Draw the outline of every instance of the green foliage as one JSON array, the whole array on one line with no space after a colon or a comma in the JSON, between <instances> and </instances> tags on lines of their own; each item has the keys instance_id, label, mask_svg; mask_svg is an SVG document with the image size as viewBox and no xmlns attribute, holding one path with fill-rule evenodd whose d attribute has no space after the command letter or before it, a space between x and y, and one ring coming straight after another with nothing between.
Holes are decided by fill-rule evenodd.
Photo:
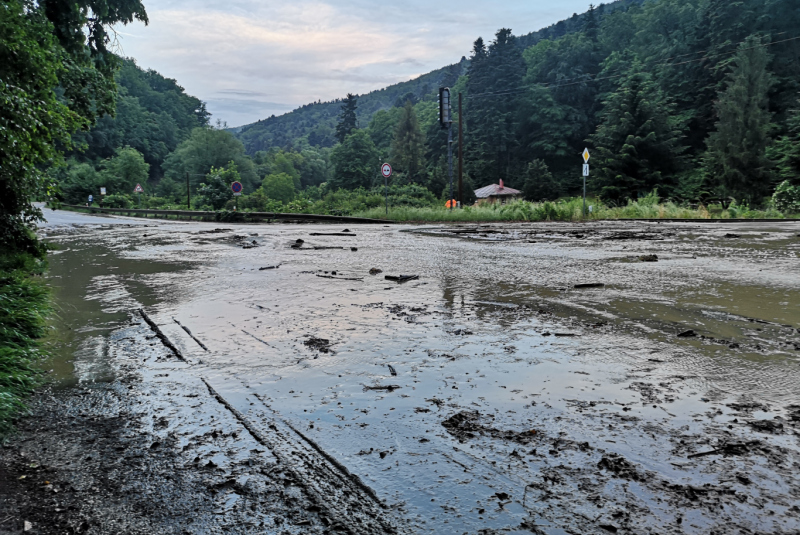
<instances>
[{"instance_id":1,"label":"green foliage","mask_svg":"<svg viewBox=\"0 0 800 535\"><path fill-rule=\"evenodd\" d=\"M367 130L374 144L381 154L382 158L388 160L392 142L394 138L403 108L392 108L388 110L380 110L376 112L369 124Z\"/></svg>"},{"instance_id":2,"label":"green foliage","mask_svg":"<svg viewBox=\"0 0 800 535\"><path fill-rule=\"evenodd\" d=\"M193 192L203 178L210 173L212 168L221 168L227 165L231 161L235 163L245 189L251 191L257 187L259 182L255 167L251 159L245 155L242 143L225 130L204 127L193 129L189 138L180 144L166 159L163 165L166 177L177 182L184 182L187 172Z\"/></svg>"},{"instance_id":3,"label":"green foliage","mask_svg":"<svg viewBox=\"0 0 800 535\"><path fill-rule=\"evenodd\" d=\"M357 106L357 96L348 93L341 107L341 114L336 129L336 138L340 143L344 143L346 137L350 135L352 131L358 128L358 123L356 114Z\"/></svg>"},{"instance_id":4,"label":"green foliage","mask_svg":"<svg viewBox=\"0 0 800 535\"><path fill-rule=\"evenodd\" d=\"M38 341L46 332L46 317L50 310L49 291L41 279L35 276L44 270L45 264L33 256L25 253L15 253L5 249L0 252L0 437L10 431L12 418L24 409L23 399L38 382L39 374L34 367L34 363L42 356Z\"/></svg>"},{"instance_id":5,"label":"green foliage","mask_svg":"<svg viewBox=\"0 0 800 535\"><path fill-rule=\"evenodd\" d=\"M125 194L114 194L104 197L102 206L105 208L134 208L134 203L130 196Z\"/></svg>"},{"instance_id":6,"label":"green foliage","mask_svg":"<svg viewBox=\"0 0 800 535\"><path fill-rule=\"evenodd\" d=\"M789 117L787 122L788 132L775 142L771 155L772 159L778 162L778 174L781 179L786 180L795 185L800 185L800 107L790 111Z\"/></svg>"},{"instance_id":7,"label":"green foliage","mask_svg":"<svg viewBox=\"0 0 800 535\"><path fill-rule=\"evenodd\" d=\"M535 159L533 162L529 163L526 171L523 189L524 196L530 201L551 200L555 199L559 197L559 188L558 183L554 181L553 176L545 162L540 159Z\"/></svg>"},{"instance_id":8,"label":"green foliage","mask_svg":"<svg viewBox=\"0 0 800 535\"><path fill-rule=\"evenodd\" d=\"M56 143L69 144L71 133L88 122L56 97L54 88L59 85L59 76L66 74L62 62L66 55L53 37L53 28L40 11L26 2L11 0L0 8L0 209L0 247L20 248L30 251L36 250L36 244L27 230L42 214L32 204L33 200L52 195L51 187L41 167L59 161L60 156L56 149Z\"/></svg>"},{"instance_id":9,"label":"green foliage","mask_svg":"<svg viewBox=\"0 0 800 535\"><path fill-rule=\"evenodd\" d=\"M788 181L783 181L776 189L773 195L772 200L775 207L778 210L785 213L800 213L800 186L793 185Z\"/></svg>"},{"instance_id":10,"label":"green foliage","mask_svg":"<svg viewBox=\"0 0 800 535\"><path fill-rule=\"evenodd\" d=\"M115 156L104 163L104 170L102 174L102 186L106 187L109 194L117 194L132 193L138 183L145 188L150 166L144 159L143 155L135 149L128 147L115 150Z\"/></svg>"},{"instance_id":11,"label":"green foliage","mask_svg":"<svg viewBox=\"0 0 800 535\"><path fill-rule=\"evenodd\" d=\"M262 182L261 189L264 195L269 199L275 200L284 203L290 202L295 196L295 189L293 180L291 176L285 173L267 174Z\"/></svg>"},{"instance_id":12,"label":"green foliage","mask_svg":"<svg viewBox=\"0 0 800 535\"><path fill-rule=\"evenodd\" d=\"M332 188L356 189L360 187L367 188L371 185L377 174L380 163L378 153L372 141L365 130L356 130L345 138L343 143L335 147L331 155L331 160L335 166L335 173L330 182Z\"/></svg>"},{"instance_id":13,"label":"green foliage","mask_svg":"<svg viewBox=\"0 0 800 535\"><path fill-rule=\"evenodd\" d=\"M150 166L150 177L156 179L161 177L163 172L161 167L167 155L176 149L179 143L187 139L194 128L207 126L209 114L202 101L185 93L175 80L165 78L153 70L141 70L132 59L123 59L120 68L115 75L118 91L115 115L106 114L99 118L92 130L75 134L76 145L82 148L72 154L77 158L95 161L111 157L118 148L128 146L138 150Z\"/></svg>"},{"instance_id":14,"label":"green foliage","mask_svg":"<svg viewBox=\"0 0 800 535\"><path fill-rule=\"evenodd\" d=\"M410 100L407 100L402 110L395 132L394 139L392 143L392 164L395 169L405 175L406 182L414 183L421 181L424 168L424 147L425 137L421 131L415 110Z\"/></svg>"},{"instance_id":15,"label":"green foliage","mask_svg":"<svg viewBox=\"0 0 800 535\"><path fill-rule=\"evenodd\" d=\"M726 88L721 94L715 107L719 119L714 130L708 140L708 150L705 161L705 167L708 174L718 179L730 194L737 198L758 201L770 190L773 163L767 158L767 149L770 142L771 114L768 109L768 94L773 83L772 76L767 69L769 58L760 38L751 37L741 45L732 63L732 68L727 78Z\"/></svg>"},{"instance_id":16,"label":"green foliage","mask_svg":"<svg viewBox=\"0 0 800 535\"><path fill-rule=\"evenodd\" d=\"M229 161L226 168L211 168L208 174L205 178L205 182L198 187L198 201L200 205L209 205L215 210L219 210L223 208L228 201L233 198L233 193L231 189L231 184L236 181L241 180L235 161Z\"/></svg>"},{"instance_id":17,"label":"green foliage","mask_svg":"<svg viewBox=\"0 0 800 535\"><path fill-rule=\"evenodd\" d=\"M606 99L597 131L590 139L594 146L593 159L596 178L593 183L603 197L617 202L641 196L657 187L669 193L677 183L676 175L683 165L682 156L685 149L681 146L679 125L672 114L673 105L658 88L649 74L642 72L642 65L635 61L617 90Z\"/></svg>"}]
</instances>

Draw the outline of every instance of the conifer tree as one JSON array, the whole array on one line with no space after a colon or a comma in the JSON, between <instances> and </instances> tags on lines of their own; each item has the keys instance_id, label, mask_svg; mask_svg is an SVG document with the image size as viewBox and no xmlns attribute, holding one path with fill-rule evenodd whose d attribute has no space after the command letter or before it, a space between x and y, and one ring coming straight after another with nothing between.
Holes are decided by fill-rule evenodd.
<instances>
[{"instance_id":1,"label":"conifer tree","mask_svg":"<svg viewBox=\"0 0 800 535\"><path fill-rule=\"evenodd\" d=\"M425 137L421 131L416 113L410 100L405 102L392 145L392 163L395 169L405 174L407 181L414 183L420 181L424 164L424 150Z\"/></svg>"},{"instance_id":2,"label":"conifer tree","mask_svg":"<svg viewBox=\"0 0 800 535\"><path fill-rule=\"evenodd\" d=\"M341 107L341 113L339 121L336 128L336 138L340 143L344 143L345 138L350 135L352 131L358 127L356 114L357 106L357 97L349 92Z\"/></svg>"},{"instance_id":3,"label":"conifer tree","mask_svg":"<svg viewBox=\"0 0 800 535\"><path fill-rule=\"evenodd\" d=\"M617 90L606 99L600 116L601 122L596 131L590 138L596 179L595 187L603 197L617 202L645 195L657 187L662 194L669 193L676 182L675 175L681 168L683 161L682 155L685 149L681 144L681 136L676 119L672 116L673 104L655 84L651 76L643 71L641 63L637 60L633 64Z\"/></svg>"},{"instance_id":4,"label":"conifer tree","mask_svg":"<svg viewBox=\"0 0 800 535\"><path fill-rule=\"evenodd\" d=\"M775 144L773 154L778 163L779 180L787 180L796 186L800 186L800 101L798 101L798 108L790 111L788 122L788 131L786 135L781 137Z\"/></svg>"},{"instance_id":5,"label":"conifer tree","mask_svg":"<svg viewBox=\"0 0 800 535\"><path fill-rule=\"evenodd\" d=\"M724 187L727 193L738 199L757 202L771 191L773 163L767 158L767 149L770 143L771 115L768 109L768 93L773 81L768 69L769 57L761 39L752 35L741 44L732 64L732 68L727 77L726 86L715 106L717 117L716 130L709 135L704 166L707 175Z\"/></svg>"},{"instance_id":6,"label":"conifer tree","mask_svg":"<svg viewBox=\"0 0 800 535\"><path fill-rule=\"evenodd\" d=\"M514 184L515 172L520 166L518 159L519 96L513 92L521 87L525 71L525 64L522 53L509 29L499 29L487 52L482 40L475 41L467 86L467 92L470 97L464 114L469 129L465 161L469 174L481 182L504 179L510 186Z\"/></svg>"},{"instance_id":7,"label":"conifer tree","mask_svg":"<svg viewBox=\"0 0 800 535\"><path fill-rule=\"evenodd\" d=\"M371 139L365 130L355 130L346 137L343 143L337 146L331 154L331 161L335 166L335 172L329 184L334 188L355 189L360 187L369 188L377 173L379 162L378 157L379 155Z\"/></svg>"},{"instance_id":8,"label":"conifer tree","mask_svg":"<svg viewBox=\"0 0 800 535\"><path fill-rule=\"evenodd\" d=\"M523 192L526 199L530 201L553 200L559 196L559 188L552 175L546 163L540 159L534 159L528 166L526 170Z\"/></svg>"}]
</instances>

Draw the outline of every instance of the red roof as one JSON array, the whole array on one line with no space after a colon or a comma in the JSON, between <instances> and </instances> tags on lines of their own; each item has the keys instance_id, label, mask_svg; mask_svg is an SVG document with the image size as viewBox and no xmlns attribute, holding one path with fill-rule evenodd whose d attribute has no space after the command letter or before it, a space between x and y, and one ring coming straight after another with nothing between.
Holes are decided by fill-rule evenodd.
<instances>
[{"instance_id":1,"label":"red roof","mask_svg":"<svg viewBox=\"0 0 800 535\"><path fill-rule=\"evenodd\" d=\"M507 196L522 195L521 191L511 188L502 186L502 180L500 184L493 184L477 190L475 192L476 198L487 198L493 196Z\"/></svg>"}]
</instances>

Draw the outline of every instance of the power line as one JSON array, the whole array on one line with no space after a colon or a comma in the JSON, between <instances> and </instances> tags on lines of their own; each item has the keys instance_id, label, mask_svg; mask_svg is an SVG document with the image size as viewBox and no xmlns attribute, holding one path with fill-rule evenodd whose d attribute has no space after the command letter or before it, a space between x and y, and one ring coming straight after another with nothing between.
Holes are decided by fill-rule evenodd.
<instances>
[{"instance_id":1,"label":"power line","mask_svg":"<svg viewBox=\"0 0 800 535\"><path fill-rule=\"evenodd\" d=\"M558 82L549 82L535 83L521 88L492 92L481 93L473 95L465 95L465 99L490 96L502 96L527 92L534 87L541 87L547 89L554 87L559 88L591 82L618 78L623 76L627 73L621 73L607 76L591 78L598 75L587 74L565 79L567 81L581 79L577 81L568 83ZM676 63L663 62L654 64L653 66L659 66L661 65L674 67L702 61L716 57L733 54L740 51L752 50L758 48L771 46L797 40L800 39L800 36L794 37L741 49L737 49L725 52L703 56L703 57ZM673 57L668 59L675 59L696 53L691 53ZM789 32L780 32L775 36L785 34ZM741 41L733 44L738 45L746 41ZM709 50L697 52L698 53L709 52ZM619 69L611 72L618 72L623 69Z\"/></svg>"}]
</instances>

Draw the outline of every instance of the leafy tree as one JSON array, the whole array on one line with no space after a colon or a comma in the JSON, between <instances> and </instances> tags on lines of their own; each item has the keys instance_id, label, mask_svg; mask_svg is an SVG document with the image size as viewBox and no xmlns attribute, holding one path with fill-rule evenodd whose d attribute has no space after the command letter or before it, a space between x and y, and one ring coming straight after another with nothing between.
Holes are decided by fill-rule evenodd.
<instances>
[{"instance_id":1,"label":"leafy tree","mask_svg":"<svg viewBox=\"0 0 800 535\"><path fill-rule=\"evenodd\" d=\"M595 174L595 186L603 197L617 202L645 195L655 188L668 192L677 182L676 176L682 165L684 148L681 144L681 134L676 120L671 114L674 105L658 88L649 74L643 71L640 62L634 62L619 88L606 99L597 132L590 137L590 141L594 146L593 155Z\"/></svg>"},{"instance_id":2,"label":"leafy tree","mask_svg":"<svg viewBox=\"0 0 800 535\"><path fill-rule=\"evenodd\" d=\"M138 0L107 0L91 7L83 2L34 2L30 0L6 0L0 8L0 134L0 247L26 249L32 252L41 252L29 227L41 217L41 213L31 202L54 194L43 168L61 160L56 144L71 145L70 135L79 128L89 126L101 113L113 113L114 95L113 70L117 64L105 48L108 43L106 28L118 23L127 23L135 18L148 22L143 6Z\"/></svg>"},{"instance_id":3,"label":"leafy tree","mask_svg":"<svg viewBox=\"0 0 800 535\"><path fill-rule=\"evenodd\" d=\"M355 189L360 187L369 188L377 173L379 163L379 155L372 141L365 130L356 130L345 138L343 143L335 147L331 155L331 160L336 168L330 183L331 188Z\"/></svg>"},{"instance_id":4,"label":"leafy tree","mask_svg":"<svg viewBox=\"0 0 800 535\"><path fill-rule=\"evenodd\" d=\"M411 101L406 101L396 129L392 147L392 163L394 168L405 174L407 181L413 183L421 180L424 167L424 147L425 137L421 132L417 116Z\"/></svg>"},{"instance_id":5,"label":"leafy tree","mask_svg":"<svg viewBox=\"0 0 800 535\"><path fill-rule=\"evenodd\" d=\"M266 197L286 203L292 201L295 197L294 179L286 173L278 173L276 174L270 174L266 175L262 183L261 189Z\"/></svg>"},{"instance_id":6,"label":"leafy tree","mask_svg":"<svg viewBox=\"0 0 800 535\"><path fill-rule=\"evenodd\" d=\"M528 201L555 200L559 197L559 188L548 168L545 162L540 159L534 159L528 166L526 170L523 192Z\"/></svg>"},{"instance_id":7,"label":"leafy tree","mask_svg":"<svg viewBox=\"0 0 800 535\"><path fill-rule=\"evenodd\" d=\"M357 105L357 97L349 92L341 107L341 114L337 125L335 134L336 138L340 143L344 143L345 138L354 130L358 128L358 124L356 115Z\"/></svg>"},{"instance_id":8,"label":"leafy tree","mask_svg":"<svg viewBox=\"0 0 800 535\"><path fill-rule=\"evenodd\" d=\"M333 167L330 161L330 150L309 147L300 151L303 158L299 171L300 171L301 186L304 188L311 186L318 185L329 181L333 174Z\"/></svg>"},{"instance_id":9,"label":"leafy tree","mask_svg":"<svg viewBox=\"0 0 800 535\"><path fill-rule=\"evenodd\" d=\"M105 168L102 175L109 194L125 194L132 193L136 185L140 184L145 187L150 165L146 163L142 154L135 149L128 147L116 150L116 155L111 159L105 163Z\"/></svg>"},{"instance_id":10,"label":"leafy tree","mask_svg":"<svg viewBox=\"0 0 800 535\"><path fill-rule=\"evenodd\" d=\"M767 149L770 143L771 115L768 109L768 95L773 79L767 68L769 57L761 39L753 36L741 44L732 64L732 68L727 77L726 87L720 95L715 107L718 119L715 130L708 138L708 150L705 160L705 168L708 175L717 179L730 194L737 198L759 202L771 189L773 163L767 158Z\"/></svg>"},{"instance_id":11,"label":"leafy tree","mask_svg":"<svg viewBox=\"0 0 800 535\"><path fill-rule=\"evenodd\" d=\"M789 181L784 181L777 186L772 198L773 203L777 209L785 213L800 213L800 187L791 185Z\"/></svg>"},{"instance_id":12,"label":"leafy tree","mask_svg":"<svg viewBox=\"0 0 800 535\"><path fill-rule=\"evenodd\" d=\"M62 177L60 194L65 202L72 204L83 204L87 202L89 194L99 198L99 189L102 185L103 180L100 175L93 166L87 163L82 163L73 164L65 172L66 176Z\"/></svg>"},{"instance_id":13,"label":"leafy tree","mask_svg":"<svg viewBox=\"0 0 800 535\"><path fill-rule=\"evenodd\" d=\"M293 151L285 151L282 149L274 148L267 151L260 151L256 153L255 162L257 165L257 172L259 176L264 176L270 174L285 174L291 177L293 181L293 186L296 190L301 188L301 170L304 158L301 154Z\"/></svg>"},{"instance_id":14,"label":"leafy tree","mask_svg":"<svg viewBox=\"0 0 800 535\"><path fill-rule=\"evenodd\" d=\"M244 145L228 131L206 127L194 129L188 139L180 144L166 159L163 165L166 177L178 182L184 182L188 171L192 189L196 188L204 176L208 175L212 168L223 168L231 161L235 162L243 184L246 189L254 190L258 185L258 178L253 162L244 152Z\"/></svg>"},{"instance_id":15,"label":"leafy tree","mask_svg":"<svg viewBox=\"0 0 800 535\"><path fill-rule=\"evenodd\" d=\"M226 168L216 168L212 167L208 174L205 178L205 182L200 185L198 189L198 204L212 206L214 210L221 210L229 200L233 198L233 193L231 189L231 184L236 181L240 181L241 179L235 162L231 161Z\"/></svg>"}]
</instances>

